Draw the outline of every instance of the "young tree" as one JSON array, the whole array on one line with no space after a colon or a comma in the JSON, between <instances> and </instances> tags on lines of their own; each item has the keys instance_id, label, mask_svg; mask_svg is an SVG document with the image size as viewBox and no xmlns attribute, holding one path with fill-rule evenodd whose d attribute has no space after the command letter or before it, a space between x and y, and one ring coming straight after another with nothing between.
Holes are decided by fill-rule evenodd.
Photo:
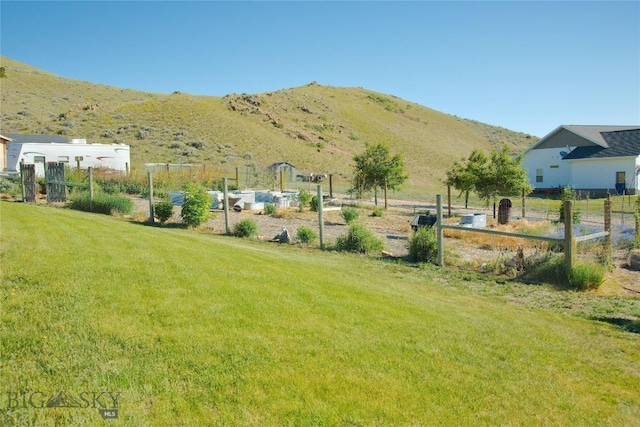
<instances>
[{"instance_id":1,"label":"young tree","mask_svg":"<svg viewBox=\"0 0 640 427\"><path fill-rule=\"evenodd\" d=\"M184 224L190 227L197 227L206 222L210 216L209 212L212 200L211 197L204 188L195 186L194 184L187 184L184 188L184 197L181 214Z\"/></svg>"},{"instance_id":2,"label":"young tree","mask_svg":"<svg viewBox=\"0 0 640 427\"><path fill-rule=\"evenodd\" d=\"M525 170L521 166L523 156L512 157L505 145L501 150L494 150L491 155L491 158L483 172L479 174L475 185L477 195L488 204L492 198L495 200L498 196L507 197L518 196L523 189L527 193L531 192L532 188L528 181Z\"/></svg>"},{"instance_id":3,"label":"young tree","mask_svg":"<svg viewBox=\"0 0 640 427\"><path fill-rule=\"evenodd\" d=\"M398 190L407 178L405 174L405 165L402 156L398 154L391 156L389 147L383 143L367 144L364 152L354 156L354 189L358 194L362 194L367 191L373 190L377 206L377 190L381 188L385 189L386 196L386 189Z\"/></svg>"},{"instance_id":4,"label":"young tree","mask_svg":"<svg viewBox=\"0 0 640 427\"><path fill-rule=\"evenodd\" d=\"M488 158L483 152L476 149L470 155L468 159L462 159L459 161L455 161L451 169L446 174L445 184L450 186L459 191L460 195L465 194L465 209L468 205L469 195L472 191L476 191L476 183L479 177L486 173Z\"/></svg>"},{"instance_id":5,"label":"young tree","mask_svg":"<svg viewBox=\"0 0 640 427\"><path fill-rule=\"evenodd\" d=\"M511 158L506 145L500 150L494 150L489 158L481 151L476 149L470 154L469 158L454 162L452 169L447 172L445 182L465 195L465 207L467 206L469 193L473 191L488 204L498 196L509 197L518 196L523 189L528 194L532 188L527 179L525 170L521 168L522 157Z\"/></svg>"}]
</instances>

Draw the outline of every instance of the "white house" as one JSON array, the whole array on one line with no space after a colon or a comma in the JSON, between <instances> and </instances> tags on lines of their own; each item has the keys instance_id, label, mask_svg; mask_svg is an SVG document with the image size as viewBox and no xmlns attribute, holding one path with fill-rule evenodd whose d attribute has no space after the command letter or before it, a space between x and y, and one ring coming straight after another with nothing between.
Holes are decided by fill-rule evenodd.
<instances>
[{"instance_id":1,"label":"white house","mask_svg":"<svg viewBox=\"0 0 640 427\"><path fill-rule=\"evenodd\" d=\"M522 166L526 170L529 181L535 188L535 192L545 192L568 186L574 189L600 194L608 192L621 194L626 191L637 195L640 191L640 125L630 126L562 125L532 145L525 151Z\"/></svg>"}]
</instances>

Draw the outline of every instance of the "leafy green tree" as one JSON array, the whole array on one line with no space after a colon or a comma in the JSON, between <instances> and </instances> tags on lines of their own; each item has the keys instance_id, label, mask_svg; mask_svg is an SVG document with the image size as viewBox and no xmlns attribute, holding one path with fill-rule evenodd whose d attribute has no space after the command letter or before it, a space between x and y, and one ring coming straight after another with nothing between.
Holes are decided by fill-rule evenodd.
<instances>
[{"instance_id":1,"label":"leafy green tree","mask_svg":"<svg viewBox=\"0 0 640 427\"><path fill-rule=\"evenodd\" d=\"M488 204L492 198L494 201L498 196L503 197L511 197L519 195L523 189L527 195L533 189L528 181L525 170L521 166L523 156L511 157L507 147L503 146L501 150L494 150L489 161L486 165L478 174L475 186L477 195Z\"/></svg>"},{"instance_id":2,"label":"leafy green tree","mask_svg":"<svg viewBox=\"0 0 640 427\"><path fill-rule=\"evenodd\" d=\"M205 189L201 187L197 187L193 184L187 184L184 188L184 198L181 215L184 223L190 227L198 227L209 219L210 215L209 211L212 201L211 196L207 193Z\"/></svg>"},{"instance_id":3,"label":"leafy green tree","mask_svg":"<svg viewBox=\"0 0 640 427\"><path fill-rule=\"evenodd\" d=\"M449 185L460 192L460 195L464 194L465 198L465 208L467 208L470 193L476 190L476 183L479 177L483 175L487 167L488 159L486 155L481 151L476 149L470 155L468 159L462 159L459 161L455 161L451 169L446 174L445 184Z\"/></svg>"},{"instance_id":4,"label":"leafy green tree","mask_svg":"<svg viewBox=\"0 0 640 427\"><path fill-rule=\"evenodd\" d=\"M374 191L376 206L377 204L377 191L381 188L385 189L398 190L407 178L404 161L401 155L397 154L392 156L389 147L383 143L365 144L365 151L354 156L354 179L353 183L355 192L360 195L370 190Z\"/></svg>"},{"instance_id":5,"label":"leafy green tree","mask_svg":"<svg viewBox=\"0 0 640 427\"><path fill-rule=\"evenodd\" d=\"M452 169L447 172L446 184L451 186L465 195L465 206L467 205L469 193L473 191L488 204L499 196L504 197L511 197L519 195L524 188L526 194L533 190L527 179L525 170L521 168L522 157L512 157L509 153L507 147L503 146L501 150L494 150L489 157L480 150L474 150L468 158L454 162Z\"/></svg>"}]
</instances>

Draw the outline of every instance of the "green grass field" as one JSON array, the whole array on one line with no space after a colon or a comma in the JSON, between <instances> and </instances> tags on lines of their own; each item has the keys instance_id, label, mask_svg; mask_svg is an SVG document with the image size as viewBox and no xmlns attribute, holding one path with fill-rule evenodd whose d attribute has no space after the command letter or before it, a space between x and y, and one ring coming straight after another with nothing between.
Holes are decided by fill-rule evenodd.
<instances>
[{"instance_id":1,"label":"green grass field","mask_svg":"<svg viewBox=\"0 0 640 427\"><path fill-rule=\"evenodd\" d=\"M421 268L353 255L278 245L173 228L151 227L116 218L43 206L0 202L0 365L0 425L125 425L129 426L198 425L624 425L640 425L640 336L609 325L545 309L521 306L498 292L477 292L456 284L460 277L447 270ZM63 392L67 407L42 408L50 396ZM99 408L118 409L118 420L103 421Z\"/></svg>"}]
</instances>

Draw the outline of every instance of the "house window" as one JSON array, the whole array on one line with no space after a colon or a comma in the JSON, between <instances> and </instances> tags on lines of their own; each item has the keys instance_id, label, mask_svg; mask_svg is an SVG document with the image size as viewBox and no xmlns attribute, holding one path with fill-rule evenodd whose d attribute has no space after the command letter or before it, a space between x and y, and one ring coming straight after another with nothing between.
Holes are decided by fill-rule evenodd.
<instances>
[{"instance_id":1,"label":"house window","mask_svg":"<svg viewBox=\"0 0 640 427\"><path fill-rule=\"evenodd\" d=\"M34 163L45 163L45 156L34 156Z\"/></svg>"},{"instance_id":2,"label":"house window","mask_svg":"<svg viewBox=\"0 0 640 427\"><path fill-rule=\"evenodd\" d=\"M616 184L622 184L626 183L626 173L623 171L619 172L616 172Z\"/></svg>"},{"instance_id":3,"label":"house window","mask_svg":"<svg viewBox=\"0 0 640 427\"><path fill-rule=\"evenodd\" d=\"M69 157L67 156L59 156L58 158L58 162L67 163L69 163Z\"/></svg>"},{"instance_id":4,"label":"house window","mask_svg":"<svg viewBox=\"0 0 640 427\"><path fill-rule=\"evenodd\" d=\"M543 182L543 169L536 169L536 182Z\"/></svg>"}]
</instances>

